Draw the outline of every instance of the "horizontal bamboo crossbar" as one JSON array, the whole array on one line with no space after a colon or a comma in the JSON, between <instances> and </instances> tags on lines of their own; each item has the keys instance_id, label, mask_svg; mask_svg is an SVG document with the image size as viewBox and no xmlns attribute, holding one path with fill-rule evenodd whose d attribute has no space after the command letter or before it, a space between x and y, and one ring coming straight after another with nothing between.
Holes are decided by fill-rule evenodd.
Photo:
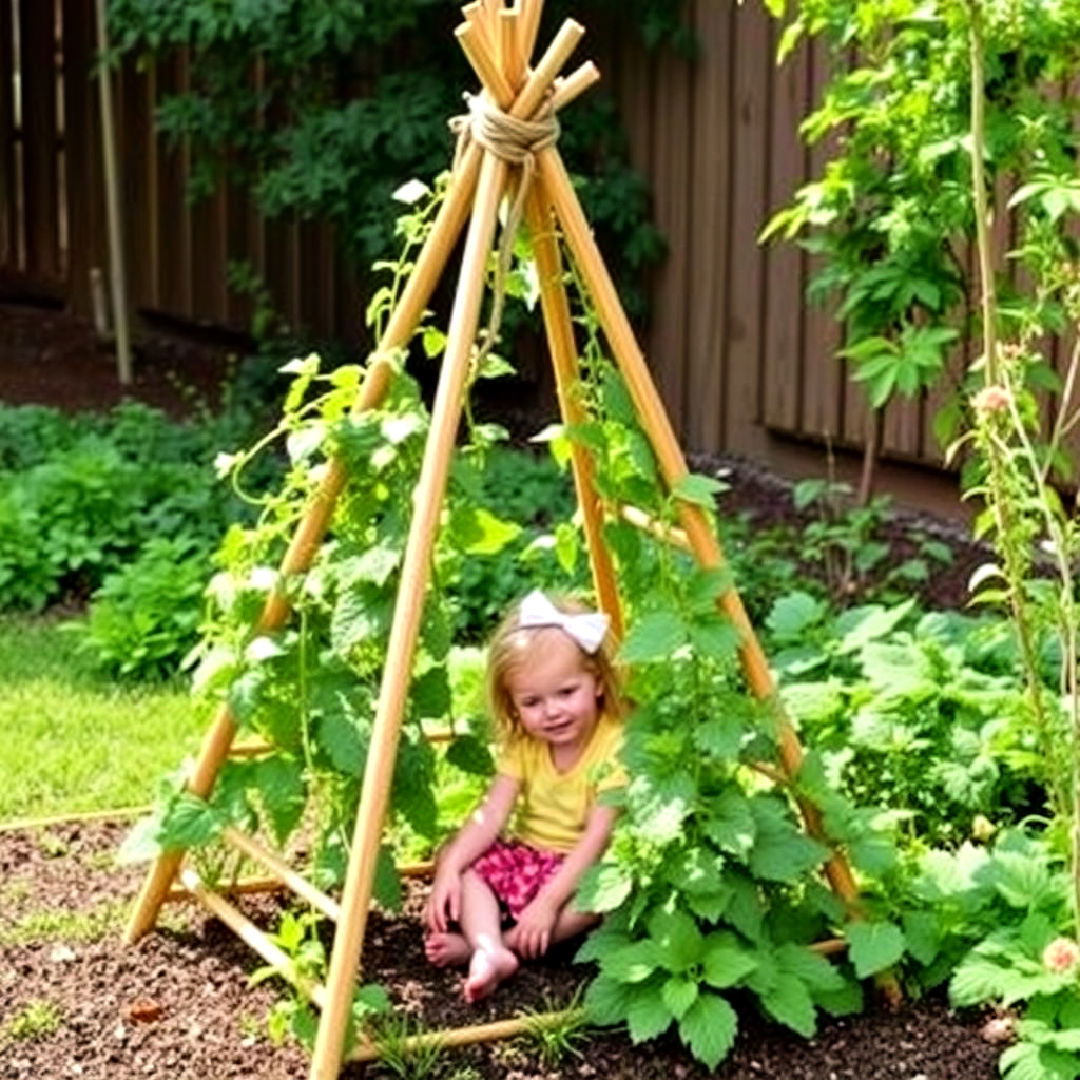
<instances>
[{"instance_id":1,"label":"horizontal bamboo crossbar","mask_svg":"<svg viewBox=\"0 0 1080 1080\"><path fill-rule=\"evenodd\" d=\"M687 551L691 551L691 544L686 532L682 528L659 521L638 508L630 505L622 505L619 509L619 514L624 520L660 540Z\"/></svg>"},{"instance_id":2,"label":"horizontal bamboo crossbar","mask_svg":"<svg viewBox=\"0 0 1080 1080\"><path fill-rule=\"evenodd\" d=\"M220 895L226 896L241 895L252 895L264 893L281 891L285 885L276 877L251 877L219 885L215 891ZM180 886L173 886L165 896L165 903L180 903L197 901L197 897L188 889Z\"/></svg>"},{"instance_id":3,"label":"horizontal bamboo crossbar","mask_svg":"<svg viewBox=\"0 0 1080 1080\"><path fill-rule=\"evenodd\" d=\"M255 757L274 752L276 748L270 741L254 739L240 743L234 744L229 751L229 758L246 758ZM426 741L435 744L447 743L453 741L457 736L457 732L447 729L432 731L423 731L423 735ZM122 811L116 811L112 814L120 814Z\"/></svg>"},{"instance_id":4,"label":"horizontal bamboo crossbar","mask_svg":"<svg viewBox=\"0 0 1080 1080\"><path fill-rule=\"evenodd\" d=\"M261 930L223 896L206 886L195 870L189 867L182 870L180 876L181 883L199 902L224 923L242 940L267 962L282 978L293 986L319 1008L324 1008L326 1000L325 987L321 984L297 978L290 957Z\"/></svg>"},{"instance_id":5,"label":"horizontal bamboo crossbar","mask_svg":"<svg viewBox=\"0 0 1080 1080\"><path fill-rule=\"evenodd\" d=\"M230 826L223 830L222 837L228 844L262 866L297 895L335 922L340 916L340 905L313 885L305 878L294 870L278 855L265 847L248 834Z\"/></svg>"},{"instance_id":6,"label":"horizontal bamboo crossbar","mask_svg":"<svg viewBox=\"0 0 1080 1080\"><path fill-rule=\"evenodd\" d=\"M488 1041L495 1041L508 1038L541 1028L576 1022L583 1018L583 1010L571 1009L458 1028L426 1033L406 1038L396 1045L404 1052L432 1046L453 1047ZM377 1041L365 1041L356 1046L348 1056L348 1060L362 1062L377 1060L383 1054Z\"/></svg>"}]
</instances>

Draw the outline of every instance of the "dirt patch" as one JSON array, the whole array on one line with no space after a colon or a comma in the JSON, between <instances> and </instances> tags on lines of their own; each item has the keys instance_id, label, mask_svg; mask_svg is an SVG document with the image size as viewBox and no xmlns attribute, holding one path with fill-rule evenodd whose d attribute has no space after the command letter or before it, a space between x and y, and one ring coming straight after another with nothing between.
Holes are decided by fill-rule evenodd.
<instances>
[{"instance_id":1,"label":"dirt patch","mask_svg":"<svg viewBox=\"0 0 1080 1080\"><path fill-rule=\"evenodd\" d=\"M114 869L110 858L124 826L109 823L0 833L0 1027L32 1011L51 1018L30 1036L7 1038L0 1050L2 1080L140 1080L147 1077L180 1080L301 1080L308 1075L308 1056L295 1045L277 1046L267 1041L264 1017L281 990L272 983L250 986L249 975L259 965L256 956L221 924L194 907L167 907L162 925L133 949L120 945L123 910L141 878L141 869ZM690 1080L710 1075L722 1080L986 1080L996 1077L998 1050L979 1039L977 1018L959 1019L937 1002L924 1002L894 1014L873 1009L865 1015L827 1023L809 1043L762 1021L746 1009L737 1049L719 1069L709 1075L670 1037L637 1048L618 1032L591 1032L579 1053L546 1068L531 1045L521 1040L444 1051L431 1076L538 1080L542 1077ZM497 996L478 1007L459 1003L456 972L434 970L423 961L417 915L422 894L414 889L401 915L371 914L363 968L387 988L397 1010L429 1028L465 1025L565 1003L588 973L564 954L527 968ZM245 908L257 922L271 925L280 902L266 897L245 901ZM71 917L104 908L114 912L89 938ZM342 1076L355 1078L365 1074L353 1065Z\"/></svg>"}]
</instances>

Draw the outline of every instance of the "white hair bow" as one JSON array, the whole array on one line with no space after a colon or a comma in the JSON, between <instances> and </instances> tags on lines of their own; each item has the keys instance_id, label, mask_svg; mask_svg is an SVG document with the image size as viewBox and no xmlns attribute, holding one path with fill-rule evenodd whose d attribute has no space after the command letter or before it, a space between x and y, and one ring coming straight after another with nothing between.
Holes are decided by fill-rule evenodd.
<instances>
[{"instance_id":1,"label":"white hair bow","mask_svg":"<svg viewBox=\"0 0 1080 1080\"><path fill-rule=\"evenodd\" d=\"M596 654L609 628L609 618L606 614L595 612L575 614L561 612L541 591L533 591L521 601L518 628L557 627L566 633L588 654Z\"/></svg>"}]
</instances>

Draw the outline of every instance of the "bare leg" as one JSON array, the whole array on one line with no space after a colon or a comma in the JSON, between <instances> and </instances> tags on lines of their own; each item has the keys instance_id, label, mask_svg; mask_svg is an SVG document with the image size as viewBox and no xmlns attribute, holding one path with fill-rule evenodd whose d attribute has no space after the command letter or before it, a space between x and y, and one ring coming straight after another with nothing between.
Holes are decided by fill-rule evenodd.
<instances>
[{"instance_id":1,"label":"bare leg","mask_svg":"<svg viewBox=\"0 0 1080 1080\"><path fill-rule=\"evenodd\" d=\"M424 950L427 960L436 967L453 966L461 966L467 964L472 955L472 950L464 936L460 933L452 931L433 931L424 936Z\"/></svg>"},{"instance_id":2,"label":"bare leg","mask_svg":"<svg viewBox=\"0 0 1080 1080\"><path fill-rule=\"evenodd\" d=\"M518 958L502 941L498 901L486 883L472 869L462 873L461 924L464 937L472 951L468 973L463 989L464 1000L473 1002L490 995L502 981L514 974L519 966Z\"/></svg>"}]
</instances>

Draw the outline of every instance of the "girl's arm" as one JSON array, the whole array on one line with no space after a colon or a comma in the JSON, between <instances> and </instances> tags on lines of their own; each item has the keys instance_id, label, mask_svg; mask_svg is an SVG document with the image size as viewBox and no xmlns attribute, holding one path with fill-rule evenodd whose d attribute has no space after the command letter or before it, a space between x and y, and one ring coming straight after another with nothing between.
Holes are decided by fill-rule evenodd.
<instances>
[{"instance_id":1,"label":"girl's arm","mask_svg":"<svg viewBox=\"0 0 1080 1080\"><path fill-rule=\"evenodd\" d=\"M491 783L483 801L467 822L439 855L435 877L425 912L425 920L430 929L442 932L446 930L448 921L457 921L460 914L460 876L496 839L505 825L516 802L520 787L520 779L500 774Z\"/></svg>"},{"instance_id":2,"label":"girl's arm","mask_svg":"<svg viewBox=\"0 0 1080 1080\"><path fill-rule=\"evenodd\" d=\"M517 927L517 947L523 956L534 957L544 954L549 944L551 932L561 910L576 892L582 876L587 869L599 860L607 846L618 814L618 808L606 806L594 806L589 815L582 835L575 847L567 854L559 869L519 916Z\"/></svg>"}]
</instances>

